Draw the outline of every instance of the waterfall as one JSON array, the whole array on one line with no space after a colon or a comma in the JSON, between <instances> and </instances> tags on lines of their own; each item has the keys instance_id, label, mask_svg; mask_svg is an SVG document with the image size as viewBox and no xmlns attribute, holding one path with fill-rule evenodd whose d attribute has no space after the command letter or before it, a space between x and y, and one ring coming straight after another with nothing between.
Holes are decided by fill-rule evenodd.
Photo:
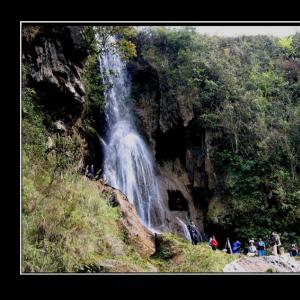
<instances>
[{"instance_id":1,"label":"waterfall","mask_svg":"<svg viewBox=\"0 0 300 300\"><path fill-rule=\"evenodd\" d=\"M103 81L108 87L105 92L106 103L105 114L108 127L107 136L104 146L104 157L103 178L113 187L118 189L126 195L130 203L134 204L136 210L144 225L151 230L158 232L166 230L165 221L165 211L161 203L159 184L157 177L154 171L154 159L150 150L138 132L134 123L130 95L130 83L125 63L121 60L119 54L108 47L104 53L100 56L100 70Z\"/></svg>"},{"instance_id":2,"label":"waterfall","mask_svg":"<svg viewBox=\"0 0 300 300\"><path fill-rule=\"evenodd\" d=\"M182 227L183 232L184 236L187 240L191 241L191 238L189 230L187 226L181 219L177 217L176 219L177 219L179 223Z\"/></svg>"}]
</instances>

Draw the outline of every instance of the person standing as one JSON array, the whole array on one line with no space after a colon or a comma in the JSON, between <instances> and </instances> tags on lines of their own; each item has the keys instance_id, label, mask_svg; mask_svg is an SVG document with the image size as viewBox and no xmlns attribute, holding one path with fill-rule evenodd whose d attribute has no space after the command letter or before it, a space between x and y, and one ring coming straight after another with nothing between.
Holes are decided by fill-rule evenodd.
<instances>
[{"instance_id":1,"label":"person standing","mask_svg":"<svg viewBox=\"0 0 300 300\"><path fill-rule=\"evenodd\" d=\"M298 255L298 249L296 245L297 244L292 244L289 253L290 251L290 256L294 256L293 257Z\"/></svg>"},{"instance_id":2,"label":"person standing","mask_svg":"<svg viewBox=\"0 0 300 300\"><path fill-rule=\"evenodd\" d=\"M188 227L190 234L193 246L194 245L196 245L198 240L197 239L197 231L196 226L192 220L191 223Z\"/></svg>"},{"instance_id":3,"label":"person standing","mask_svg":"<svg viewBox=\"0 0 300 300\"><path fill-rule=\"evenodd\" d=\"M232 251L234 254L238 254L240 249L241 244L239 240L238 240L234 242L232 246Z\"/></svg>"},{"instance_id":4,"label":"person standing","mask_svg":"<svg viewBox=\"0 0 300 300\"><path fill-rule=\"evenodd\" d=\"M88 178L89 176L89 165L87 165L85 171L85 178Z\"/></svg>"},{"instance_id":5,"label":"person standing","mask_svg":"<svg viewBox=\"0 0 300 300\"><path fill-rule=\"evenodd\" d=\"M276 241L275 232L272 232L271 239L272 253L273 255L277 255L277 248Z\"/></svg>"},{"instance_id":6,"label":"person standing","mask_svg":"<svg viewBox=\"0 0 300 300\"><path fill-rule=\"evenodd\" d=\"M280 251L281 243L280 239L279 234L278 234L275 232L273 232L271 237L271 241L273 248L273 255L278 256L276 255L280 254L279 249Z\"/></svg>"},{"instance_id":7,"label":"person standing","mask_svg":"<svg viewBox=\"0 0 300 300\"><path fill-rule=\"evenodd\" d=\"M277 250L280 255L284 255L284 250L283 243L282 245L280 238L280 236L277 232L276 236Z\"/></svg>"},{"instance_id":8,"label":"person standing","mask_svg":"<svg viewBox=\"0 0 300 300\"><path fill-rule=\"evenodd\" d=\"M90 174L90 178L92 179L96 176L95 175L94 165L91 165L89 173Z\"/></svg>"},{"instance_id":9,"label":"person standing","mask_svg":"<svg viewBox=\"0 0 300 300\"><path fill-rule=\"evenodd\" d=\"M211 246L212 250L216 251L215 250L217 249L218 245L218 243L214 235L212 235L211 240L210 238L209 246Z\"/></svg>"},{"instance_id":10,"label":"person standing","mask_svg":"<svg viewBox=\"0 0 300 300\"><path fill-rule=\"evenodd\" d=\"M257 250L258 256L264 256L265 254L265 245L266 247L264 240L263 242L261 238L259 238L259 241L257 243Z\"/></svg>"},{"instance_id":11,"label":"person standing","mask_svg":"<svg viewBox=\"0 0 300 300\"><path fill-rule=\"evenodd\" d=\"M248 251L247 256L256 256L257 254L257 249L255 245L254 244L254 240L250 240L249 243L250 241L250 246L248 247Z\"/></svg>"}]
</instances>

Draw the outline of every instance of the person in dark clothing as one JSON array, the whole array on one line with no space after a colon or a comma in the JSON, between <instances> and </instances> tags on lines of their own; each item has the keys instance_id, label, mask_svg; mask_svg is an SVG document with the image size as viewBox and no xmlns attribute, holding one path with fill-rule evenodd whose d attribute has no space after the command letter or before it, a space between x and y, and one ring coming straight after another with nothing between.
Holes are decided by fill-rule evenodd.
<instances>
[{"instance_id":1,"label":"person in dark clothing","mask_svg":"<svg viewBox=\"0 0 300 300\"><path fill-rule=\"evenodd\" d=\"M95 176L94 166L92 164L91 166L87 165L85 172L85 176L90 179L93 179Z\"/></svg>"},{"instance_id":2,"label":"person in dark clothing","mask_svg":"<svg viewBox=\"0 0 300 300\"><path fill-rule=\"evenodd\" d=\"M193 221L192 221L190 225L188 225L188 227L192 241L192 244L195 245L196 245L198 241L197 234L197 230L196 226Z\"/></svg>"},{"instance_id":3,"label":"person in dark clothing","mask_svg":"<svg viewBox=\"0 0 300 300\"><path fill-rule=\"evenodd\" d=\"M298 249L296 245L297 244L292 244L290 250L290 256L297 256L298 254Z\"/></svg>"}]
</instances>

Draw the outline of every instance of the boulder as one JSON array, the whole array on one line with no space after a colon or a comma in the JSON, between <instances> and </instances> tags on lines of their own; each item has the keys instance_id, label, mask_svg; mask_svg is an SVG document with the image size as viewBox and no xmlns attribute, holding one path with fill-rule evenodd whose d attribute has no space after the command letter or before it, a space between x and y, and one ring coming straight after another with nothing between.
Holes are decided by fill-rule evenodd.
<instances>
[{"instance_id":1,"label":"boulder","mask_svg":"<svg viewBox=\"0 0 300 300\"><path fill-rule=\"evenodd\" d=\"M300 263L288 254L284 254L286 255L282 255L274 256L275 255L260 257L249 257L243 256L229 264L224 267L224 272L300 272Z\"/></svg>"},{"instance_id":2,"label":"boulder","mask_svg":"<svg viewBox=\"0 0 300 300\"><path fill-rule=\"evenodd\" d=\"M155 251L155 246L154 237L153 233L148 230L142 223L136 212L134 205L130 203L125 195L120 191L104 183L99 182L99 188L101 191L110 195L112 205L118 207L120 214L119 225L124 234L126 243L133 246L141 256L145 256L150 257Z\"/></svg>"}]
</instances>

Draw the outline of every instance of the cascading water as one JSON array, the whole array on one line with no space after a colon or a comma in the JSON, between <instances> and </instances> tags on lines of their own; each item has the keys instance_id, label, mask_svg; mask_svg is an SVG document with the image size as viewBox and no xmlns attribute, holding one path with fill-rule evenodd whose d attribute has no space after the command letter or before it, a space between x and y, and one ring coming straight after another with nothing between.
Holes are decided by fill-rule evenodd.
<instances>
[{"instance_id":1,"label":"cascading water","mask_svg":"<svg viewBox=\"0 0 300 300\"><path fill-rule=\"evenodd\" d=\"M109 48L100 56L100 69L102 77L104 83L111 87L105 91L106 103L105 113L108 126L107 139L104 152L104 159L103 178L112 186L123 192L135 207L140 218L145 226L154 231L163 231L166 229L165 220L165 211L160 201L161 200L158 181L154 171L154 162L150 151L138 132L134 124L130 100L130 84L125 65L120 58L119 54Z\"/></svg>"},{"instance_id":2,"label":"cascading water","mask_svg":"<svg viewBox=\"0 0 300 300\"><path fill-rule=\"evenodd\" d=\"M189 230L187 226L182 220L177 217L177 219L179 223L182 227L183 232L184 236L186 239L191 241L191 238Z\"/></svg>"}]
</instances>

